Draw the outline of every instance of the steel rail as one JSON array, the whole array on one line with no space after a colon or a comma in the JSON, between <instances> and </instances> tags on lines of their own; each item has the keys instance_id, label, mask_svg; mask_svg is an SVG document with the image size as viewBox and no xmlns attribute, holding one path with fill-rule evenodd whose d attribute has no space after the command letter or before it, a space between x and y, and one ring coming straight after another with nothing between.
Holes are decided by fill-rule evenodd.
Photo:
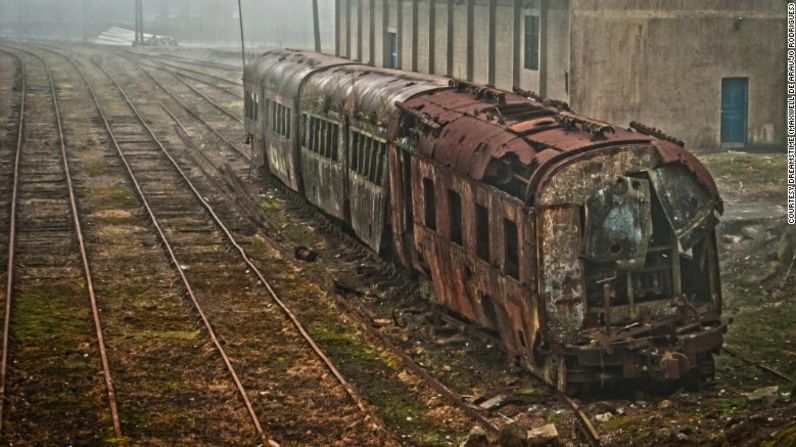
<instances>
[{"instance_id":1,"label":"steel rail","mask_svg":"<svg viewBox=\"0 0 796 447\"><path fill-rule=\"evenodd\" d=\"M172 75L193 92L199 96L220 112L234 120L243 126L244 121L237 116L232 112L221 106L214 101L206 95L198 90L194 87L189 84L183 79L181 75L171 72Z\"/></svg>"},{"instance_id":2,"label":"steel rail","mask_svg":"<svg viewBox=\"0 0 796 447\"><path fill-rule=\"evenodd\" d=\"M238 99L243 99L243 95L234 92L229 88L223 87L217 84L200 78L194 75L190 75L175 69L170 68L158 61L147 61L141 63L141 65L150 69L162 70L183 78L189 79L202 84L213 88Z\"/></svg>"},{"instance_id":3,"label":"steel rail","mask_svg":"<svg viewBox=\"0 0 796 447\"><path fill-rule=\"evenodd\" d=\"M409 356L397 349L390 349L389 345L388 348L392 353L397 355L407 367L422 378L433 388L449 399L448 400L461 409L469 416L473 419L485 425L488 430L495 432L497 428L496 426L453 393L443 384L437 380L413 361ZM576 415L580 423L581 432L587 437L589 445L593 447L601 446L601 439L599 434L591 420L575 400L562 393L558 393L562 399L567 403ZM176 100L172 94L163 86L157 81L154 81L165 91ZM388 346L388 341L383 337L377 337ZM195 91L191 86L181 80L184 83L190 88ZM151 74L146 73L149 77L154 79ZM179 79L179 75L172 73L172 74ZM209 124L205 124L210 128L215 131ZM210 102L213 103L209 98L205 98ZM199 92L195 92L203 96Z\"/></svg>"},{"instance_id":4,"label":"steel rail","mask_svg":"<svg viewBox=\"0 0 796 447\"><path fill-rule=\"evenodd\" d=\"M130 61L137 65L139 69L173 100L185 110L190 115L200 122L222 141L236 152L248 162L251 163L252 159L250 155L245 153L240 147L231 141L219 131L205 120L200 114L192 109L179 99L174 93L169 90L148 71L143 68L136 61Z\"/></svg>"},{"instance_id":5,"label":"steel rail","mask_svg":"<svg viewBox=\"0 0 796 447\"><path fill-rule=\"evenodd\" d=\"M148 71L143 68L139 62L130 60L134 64L163 91L173 100L179 105L190 115L196 119L227 145L235 151L249 163L252 163L252 157L244 152L241 148L230 140L211 125L197 112L192 109L179 99L174 93L169 90Z\"/></svg>"},{"instance_id":6,"label":"steel rail","mask_svg":"<svg viewBox=\"0 0 796 447\"><path fill-rule=\"evenodd\" d=\"M331 360L316 343L290 308L286 305L260 270L249 257L244 248L240 245L209 203L205 199L179 164L165 147L129 98L125 90L106 72L100 67L122 95L142 125L146 128L152 139L170 162L197 199L209 214L230 244L239 254L242 260L257 277L260 283L265 287L272 299L289 319L297 330L329 371L341 385L360 411L368 415L373 416L364 400L340 372Z\"/></svg>"},{"instance_id":7,"label":"steel rail","mask_svg":"<svg viewBox=\"0 0 796 447\"><path fill-rule=\"evenodd\" d=\"M6 291L4 305L2 356L0 360L0 433L2 433L4 410L9 341L11 303L12 305L15 255L16 243L16 218L19 176L20 156L24 138L24 119L27 89L27 75L24 63L16 54L0 49L4 53L9 55L16 60L20 68L21 84L19 119L13 170L13 180L9 220L8 258Z\"/></svg>"},{"instance_id":8,"label":"steel rail","mask_svg":"<svg viewBox=\"0 0 796 447\"><path fill-rule=\"evenodd\" d=\"M174 69L177 69L191 73L207 77L215 80L221 82L226 83L232 85L236 87L242 87L244 83L234 81L218 76L212 75L207 73L173 64L165 62L158 61L158 63Z\"/></svg>"},{"instance_id":9,"label":"steel rail","mask_svg":"<svg viewBox=\"0 0 796 447\"><path fill-rule=\"evenodd\" d=\"M115 134L112 129L103 108L100 104L94 88L83 71L71 58L61 55L73 66L80 76L92 98L95 108L131 182L148 215L150 220L166 251L174 268L177 272L191 302L198 314L214 346L219 353L242 399L259 437L268 445L268 437L265 433L246 391L212 326L204 310L198 301L191 285L182 269L171 244L165 234L127 159L119 144Z\"/></svg>"},{"instance_id":10,"label":"steel rail","mask_svg":"<svg viewBox=\"0 0 796 447\"><path fill-rule=\"evenodd\" d=\"M116 56L122 58L133 64L145 75L149 78L174 101L183 108L186 112L197 120L215 135L224 143L231 148L250 164L252 163L252 157L237 145L207 122L200 114L192 109L187 105L172 92L168 89L156 78L148 71L144 69L144 65L139 61L135 60L128 56L115 52L113 54Z\"/></svg>"},{"instance_id":11,"label":"steel rail","mask_svg":"<svg viewBox=\"0 0 796 447\"><path fill-rule=\"evenodd\" d=\"M746 358L739 353L723 345L722 350L732 356L751 366L754 366L760 369L778 377L788 382L795 383L794 378L791 377L783 373L760 362L753 361Z\"/></svg>"},{"instance_id":12,"label":"steel rail","mask_svg":"<svg viewBox=\"0 0 796 447\"><path fill-rule=\"evenodd\" d=\"M55 115L58 133L59 148L67 186L71 214L80 253L93 318L104 379L106 385L115 436L119 439L122 439L121 425L113 382L110 369L100 315L94 287L94 284L79 215L70 166L66 149L61 113L54 81L48 64L43 58L32 52L21 49L16 50L28 54L41 62L45 70L47 77L53 102L53 110Z\"/></svg>"},{"instance_id":13,"label":"steel rail","mask_svg":"<svg viewBox=\"0 0 796 447\"><path fill-rule=\"evenodd\" d=\"M593 424L591 420L576 401L565 394L561 392L556 392L560 397L567 402L570 407L576 414L580 423L581 430L587 438L588 443L592 447L600 447L602 444L600 436Z\"/></svg>"}]
</instances>

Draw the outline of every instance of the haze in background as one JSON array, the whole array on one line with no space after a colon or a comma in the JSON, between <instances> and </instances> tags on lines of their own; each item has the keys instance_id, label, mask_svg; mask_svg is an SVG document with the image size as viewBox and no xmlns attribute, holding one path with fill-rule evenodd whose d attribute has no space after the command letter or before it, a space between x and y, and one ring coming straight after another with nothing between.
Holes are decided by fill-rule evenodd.
<instances>
[{"instance_id":1,"label":"haze in background","mask_svg":"<svg viewBox=\"0 0 796 447\"><path fill-rule=\"evenodd\" d=\"M0 0L0 37L79 40L93 40L98 34L112 26L134 29L134 0ZM144 32L172 36L183 46L239 46L238 9L237 0L144 0ZM265 47L313 48L311 0L242 0L245 33L247 45ZM330 0L319 0L322 44L326 51L334 51L334 2Z\"/></svg>"}]
</instances>

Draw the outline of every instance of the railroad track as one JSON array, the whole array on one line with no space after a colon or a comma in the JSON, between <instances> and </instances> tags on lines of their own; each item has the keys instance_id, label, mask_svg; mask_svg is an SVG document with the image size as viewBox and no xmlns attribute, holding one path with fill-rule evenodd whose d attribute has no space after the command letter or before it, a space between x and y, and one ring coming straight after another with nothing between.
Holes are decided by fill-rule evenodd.
<instances>
[{"instance_id":1,"label":"railroad track","mask_svg":"<svg viewBox=\"0 0 796 447\"><path fill-rule=\"evenodd\" d=\"M18 53L5 51L17 60L21 70L22 84L9 223L7 277L3 324L3 351L0 363L0 420L37 436L33 427L45 417L40 413L23 410L20 404L7 411L6 401L34 406L48 399L75 407L66 411L61 423L79 433L87 428L95 434L103 419L97 414L84 418L76 406L57 391L40 388L33 383L33 377L50 369L63 372L64 376L55 379L88 395L93 394L91 362L85 362L76 367L67 367L57 351L76 341L93 339L101 366L114 437L121 439L122 432L90 266L88 260L64 138L61 111L50 69L45 61L32 53L25 53L41 64L32 70ZM58 325L64 317L86 318L78 309L87 292L90 306L90 320L93 324L94 334L85 333L86 325L78 324L50 329L56 334L50 339L25 332L26 324L42 324L42 320ZM11 341L12 312L18 315L15 319L20 328ZM25 313L37 299L48 302L33 312ZM55 289L43 291L42 280ZM11 441L15 439L3 431L4 439ZM14 367L8 370L9 358L13 359ZM14 393L11 399L7 394L10 389ZM49 409L37 408L45 413Z\"/></svg>"},{"instance_id":2,"label":"railroad track","mask_svg":"<svg viewBox=\"0 0 796 447\"><path fill-rule=\"evenodd\" d=\"M180 178L179 183L187 186L193 197L177 197L176 200L183 205L193 202L197 207L197 211L186 207L183 219L189 215L196 223L202 219L197 214L198 208L202 208L202 213L212 221L202 225L206 227L216 227L212 230L214 236L225 240L227 245L240 261L234 261L227 257L222 257L220 247L209 250L216 255L211 259L206 259L208 252L189 254L190 250L184 247L181 251L179 247L174 250L180 258L180 262L191 266L190 270L186 270L185 277L199 275L191 272L200 271L208 275L214 270L221 270L221 273L230 274L222 269L216 269L215 266L231 266L237 264L242 267L247 278L241 279L240 283L245 283L247 279L251 279L248 273L252 272L261 285L248 294L250 299L263 299L261 290L266 290L270 299L274 301L290 321L292 325L302 336L304 340L312 349L314 353L336 379L356 405L357 408L369 418L369 424L376 424L376 418L372 418L370 412L363 401L354 389L336 369L329 359L322 352L303 328L300 322L290 310L280 299L278 295L260 271L248 258L244 249L237 241L233 234L242 232L240 228L231 229L226 227L218 215L227 213L217 212L196 188L189 176L180 166L178 162L172 157L164 144L147 124L138 109L120 85L106 73L109 81L122 97L124 101L136 117L139 125L146 131L137 133L146 133L154 144L153 149L157 150L163 160L167 160L171 170L179 174ZM155 191L167 189L162 182L159 187L156 180L135 173L137 166L141 166L141 159L135 160L139 155L133 156L127 155L128 163L131 167L129 173L133 179L138 177L137 181L140 186L141 194L147 194L146 190ZM310 387L287 386L281 382L279 387L274 386L275 392L298 395L302 395L310 401L314 400L308 394L316 395ZM203 278L204 282L193 279L194 289L198 290L197 296L202 292L208 292L207 286L214 283ZM164 227L178 228L178 222L168 217L160 217ZM224 304L224 312L229 312L242 303L229 299ZM166 214L158 205L159 200L151 200L150 205L154 212L162 216ZM258 375L259 371L255 366L246 367L249 376ZM252 324L259 328L270 326L268 324L254 318ZM268 382L267 377L259 377L251 382L262 384ZM225 339L229 345L234 337L229 332L225 332ZM290 355L297 356L295 352L300 349L295 346L294 339ZM218 327L222 327L221 317L216 317L214 324ZM289 421L296 425L301 425L301 421ZM304 363L311 364L308 359L302 359ZM258 363L247 357L247 362ZM173 208L174 198L169 199ZM312 404L305 410L312 411ZM114 123L112 118L109 126L113 127ZM152 157L152 153L148 151L147 157ZM119 150L124 153L124 146ZM171 181L172 188L175 182ZM174 244L180 246L180 242ZM217 309L220 313L223 309ZM187 232L192 230L181 230ZM275 323L271 322L271 327ZM249 301L244 299L243 302Z\"/></svg>"},{"instance_id":3,"label":"railroad track","mask_svg":"<svg viewBox=\"0 0 796 447\"><path fill-rule=\"evenodd\" d=\"M403 350L366 323L373 319L374 315L366 315L361 307L351 305L349 301L343 299L338 302L350 312L358 316L370 334L390 350L405 366L453 405L459 408L477 423L493 433L498 431L499 426L488 419L471 405L449 389ZM349 252L347 257L357 263L364 261L377 265L376 270L368 273L376 276L370 278L381 284L391 284L398 293L407 294L406 281L394 268L362 247L359 243L325 219L321 218L317 223L327 231L332 232L344 242L338 249L342 253ZM575 399L559 394L558 398L568 406L573 412L584 440L591 446L601 446L600 436L591 420ZM300 210L304 219L319 217L317 211L310 207L302 198L283 187L277 182L271 181L269 185L280 189L288 198L294 207ZM177 96L145 70L140 68L162 90L185 109L198 117L198 113L181 102ZM407 291L411 298L415 298L420 292L411 286ZM214 107L220 109L219 105L204 95L200 96ZM205 126L216 132L211 125L205 122ZM497 340L491 340L492 345L499 346ZM274 224L269 222L269 227L276 228ZM133 61L141 68L140 61ZM258 222L267 219L257 218Z\"/></svg>"},{"instance_id":4,"label":"railroad track","mask_svg":"<svg viewBox=\"0 0 796 447\"><path fill-rule=\"evenodd\" d=\"M462 401L457 395L451 392L441 382L430 375L410 357L403 353L401 349L391 345L390 350L400 359L408 369L428 383L430 387L438 391L450 402L460 408L478 423L488 429L495 430L496 426L477 411L473 409L472 405ZM395 276L395 270L388 266L385 270L380 281L400 284L402 279ZM147 72L148 77L153 81L172 99L179 103L179 99L162 84ZM370 261L374 260L372 256L367 257L367 252L360 248L352 258L355 262L368 257ZM183 127L183 133L189 133L175 116L166 107L161 105L180 127ZM572 408L581 416L586 416L576 407ZM391 344L385 338L381 337L382 344ZM379 337L377 331L371 331L371 335ZM180 104L187 111L192 110L184 104ZM594 433L593 427L589 422L588 426L592 429L590 433ZM360 319L366 319L369 317L361 314ZM199 113L193 113L194 117L198 117ZM350 247L360 247L356 243ZM211 127L208 123L204 123L206 127ZM358 310L349 308L349 312ZM588 423L588 418L582 419ZM365 328L370 328L366 323ZM567 402L572 404L571 400Z\"/></svg>"},{"instance_id":5,"label":"railroad track","mask_svg":"<svg viewBox=\"0 0 796 447\"><path fill-rule=\"evenodd\" d=\"M437 391L448 401L465 412L468 416L488 430L496 434L499 426L489 420L481 413L429 373L416 361L367 323L375 317L371 315L365 315L361 307L354 306L346 300L340 300L340 304L366 322L364 326L374 338L376 338L401 360L406 367ZM396 289L401 289L406 294L405 280L393 267L361 247L359 243L346 234L338 230L334 225L323 218L320 224L327 231L331 231L344 241L344 245L355 248L353 258L356 262L367 261L379 265L375 280L383 284L394 284ZM574 413L584 440L591 446L601 446L600 436L593 423L577 401L563 394L558 394L559 399L567 405ZM313 209L300 197L273 182L270 186L279 188L286 194L293 205L301 210L303 219L317 217L317 212ZM145 73L165 92L185 109L193 111L183 103L160 82L142 68ZM215 108L221 110L222 108L212 100L189 86L191 90L198 94ZM410 294L417 295L417 289L410 288ZM492 340L492 345L499 345L498 340ZM269 227L276 228L274 224L269 222ZM268 220L259 217L259 221ZM141 62L136 61L137 65L141 66ZM205 123L208 128L213 126Z\"/></svg>"}]
</instances>

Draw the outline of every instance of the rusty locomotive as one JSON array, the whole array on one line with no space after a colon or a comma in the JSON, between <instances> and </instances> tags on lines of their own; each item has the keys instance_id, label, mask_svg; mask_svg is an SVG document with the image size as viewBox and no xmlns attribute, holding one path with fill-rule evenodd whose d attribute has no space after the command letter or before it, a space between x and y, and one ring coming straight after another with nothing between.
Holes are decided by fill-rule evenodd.
<instances>
[{"instance_id":1,"label":"rusty locomotive","mask_svg":"<svg viewBox=\"0 0 796 447\"><path fill-rule=\"evenodd\" d=\"M722 345L727 323L721 316L721 289L715 230L723 205L709 172L677 141L641 124L625 130L572 112L565 103L547 100L517 89L508 92L438 76L373 67L323 54L291 50L266 51L244 69L246 131L256 162L323 212L337 220L372 250L389 257L432 284L435 303L498 335L506 350L520 358L534 373L564 392L637 378L650 378L665 382L713 375L713 356Z\"/></svg>"}]
</instances>

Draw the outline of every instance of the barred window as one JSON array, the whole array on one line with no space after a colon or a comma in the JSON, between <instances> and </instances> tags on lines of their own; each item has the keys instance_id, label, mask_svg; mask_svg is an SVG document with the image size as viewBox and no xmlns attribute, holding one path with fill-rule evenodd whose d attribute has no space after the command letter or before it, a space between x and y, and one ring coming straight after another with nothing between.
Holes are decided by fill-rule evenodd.
<instances>
[{"instance_id":1,"label":"barred window","mask_svg":"<svg viewBox=\"0 0 796 447\"><path fill-rule=\"evenodd\" d=\"M291 110L290 108L277 102L272 102L272 123L271 127L272 131L287 138L290 138Z\"/></svg>"},{"instance_id":2,"label":"barred window","mask_svg":"<svg viewBox=\"0 0 796 447\"><path fill-rule=\"evenodd\" d=\"M303 145L309 150L334 161L338 161L338 148L339 124L321 118L309 115L305 113L304 118L305 127L304 132L304 140Z\"/></svg>"},{"instance_id":3,"label":"barred window","mask_svg":"<svg viewBox=\"0 0 796 447\"><path fill-rule=\"evenodd\" d=\"M386 142L376 139L359 131L351 129L351 136L349 169L365 177L373 183L377 185L381 185L382 180L387 147Z\"/></svg>"}]
</instances>

